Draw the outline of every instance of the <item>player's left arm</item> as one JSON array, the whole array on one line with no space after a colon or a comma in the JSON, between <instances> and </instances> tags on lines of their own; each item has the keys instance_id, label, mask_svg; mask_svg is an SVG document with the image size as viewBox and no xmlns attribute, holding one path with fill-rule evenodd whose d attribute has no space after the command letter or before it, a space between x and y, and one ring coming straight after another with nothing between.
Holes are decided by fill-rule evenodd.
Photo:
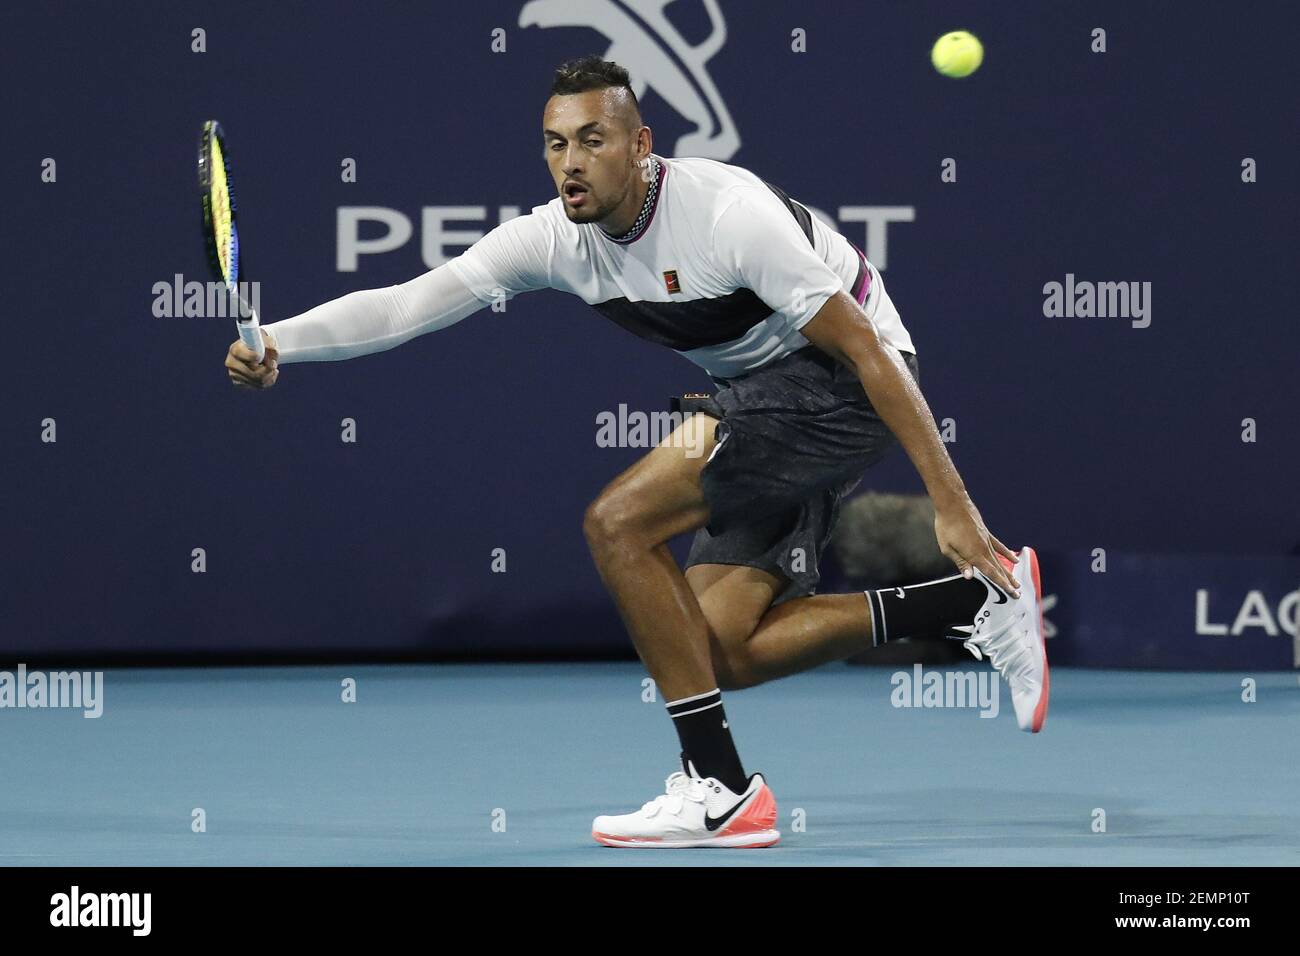
<instances>
[{"instance_id":1,"label":"player's left arm","mask_svg":"<svg viewBox=\"0 0 1300 956\"><path fill-rule=\"evenodd\" d=\"M936 508L936 534L940 548L969 578L972 565L1002 587L1018 592L1019 585L996 558L995 552L1015 561L1016 555L988 531L939 435L931 411L896 348L881 339L873 322L850 296L842 290L832 294L800 331L812 344L855 371L877 413L901 443L921 477Z\"/></svg>"}]
</instances>

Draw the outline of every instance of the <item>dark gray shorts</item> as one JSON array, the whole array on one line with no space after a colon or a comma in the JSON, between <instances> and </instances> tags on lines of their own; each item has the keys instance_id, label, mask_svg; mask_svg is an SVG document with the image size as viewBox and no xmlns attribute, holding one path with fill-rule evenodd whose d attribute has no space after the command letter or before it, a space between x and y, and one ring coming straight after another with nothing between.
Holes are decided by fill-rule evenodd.
<instances>
[{"instance_id":1,"label":"dark gray shorts","mask_svg":"<svg viewBox=\"0 0 1300 956\"><path fill-rule=\"evenodd\" d=\"M719 442L701 474L702 491L711 511L707 527L698 530L685 565L714 564L750 566L785 576L791 582L775 603L815 592L820 576L819 566L843 499L896 441L869 401L856 374L811 345L746 376L718 383L723 387L701 410L720 419L715 436ZM919 383L916 356L902 352L905 363Z\"/></svg>"}]
</instances>

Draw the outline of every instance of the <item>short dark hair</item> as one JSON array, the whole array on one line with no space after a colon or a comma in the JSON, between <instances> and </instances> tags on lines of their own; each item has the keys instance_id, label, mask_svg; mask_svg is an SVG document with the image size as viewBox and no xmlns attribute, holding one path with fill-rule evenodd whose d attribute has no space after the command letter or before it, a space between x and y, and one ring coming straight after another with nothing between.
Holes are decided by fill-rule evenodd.
<instances>
[{"instance_id":1,"label":"short dark hair","mask_svg":"<svg viewBox=\"0 0 1300 956\"><path fill-rule=\"evenodd\" d=\"M620 88L626 90L639 117L639 104L632 88L628 71L617 63L593 54L565 62L556 69L550 91L552 95L568 95L609 88Z\"/></svg>"}]
</instances>

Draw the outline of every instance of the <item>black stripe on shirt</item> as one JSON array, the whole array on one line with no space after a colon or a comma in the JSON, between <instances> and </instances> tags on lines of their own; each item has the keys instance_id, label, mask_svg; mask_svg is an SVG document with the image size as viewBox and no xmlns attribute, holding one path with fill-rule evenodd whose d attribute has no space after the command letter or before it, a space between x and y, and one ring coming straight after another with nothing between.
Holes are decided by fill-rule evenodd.
<instances>
[{"instance_id":1,"label":"black stripe on shirt","mask_svg":"<svg viewBox=\"0 0 1300 956\"><path fill-rule=\"evenodd\" d=\"M750 289L738 289L726 295L714 298L701 298L681 302L633 301L626 298L617 298L594 304L593 308L626 330L642 338L678 351L683 351L730 342L742 337L748 330L773 314L773 310Z\"/></svg>"},{"instance_id":2,"label":"black stripe on shirt","mask_svg":"<svg viewBox=\"0 0 1300 956\"><path fill-rule=\"evenodd\" d=\"M792 200L781 188L771 183L763 181L765 186L767 186L784 205L794 218L810 244L815 246L811 213L806 208Z\"/></svg>"}]
</instances>

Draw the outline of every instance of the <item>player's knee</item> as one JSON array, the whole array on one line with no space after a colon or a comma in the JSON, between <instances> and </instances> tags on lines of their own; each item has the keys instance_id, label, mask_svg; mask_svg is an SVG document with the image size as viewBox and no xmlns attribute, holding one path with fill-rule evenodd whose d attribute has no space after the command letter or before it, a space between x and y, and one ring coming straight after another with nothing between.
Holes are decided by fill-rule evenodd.
<instances>
[{"instance_id":1,"label":"player's knee","mask_svg":"<svg viewBox=\"0 0 1300 956\"><path fill-rule=\"evenodd\" d=\"M627 540L635 523L636 515L635 508L629 496L616 492L604 492L588 506L584 515L583 529L587 542L594 552L615 543Z\"/></svg>"}]
</instances>

